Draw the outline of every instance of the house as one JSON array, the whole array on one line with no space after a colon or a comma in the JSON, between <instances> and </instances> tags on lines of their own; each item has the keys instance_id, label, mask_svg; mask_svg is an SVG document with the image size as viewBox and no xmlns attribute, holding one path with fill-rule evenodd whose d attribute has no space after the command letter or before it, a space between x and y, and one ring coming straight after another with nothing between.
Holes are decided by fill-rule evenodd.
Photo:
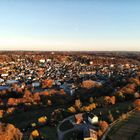
<instances>
[{"instance_id":1,"label":"house","mask_svg":"<svg viewBox=\"0 0 140 140\"><path fill-rule=\"evenodd\" d=\"M34 87L39 87L40 86L40 82L33 82L32 85Z\"/></svg>"},{"instance_id":2,"label":"house","mask_svg":"<svg viewBox=\"0 0 140 140\"><path fill-rule=\"evenodd\" d=\"M67 140L74 139L76 139L80 137L81 140L83 139L86 140L98 140L96 131L98 131L98 129L99 129L97 125L93 125L98 122L98 117L92 114L88 113L80 113L69 117L65 119L59 124L57 129L58 135L58 140L65 140L63 139L67 138ZM91 120L89 121L88 119L90 118ZM66 136L69 135L69 138ZM89 122L91 121L92 123Z\"/></svg>"},{"instance_id":3,"label":"house","mask_svg":"<svg viewBox=\"0 0 140 140\"><path fill-rule=\"evenodd\" d=\"M41 63L45 63L46 60L44 59L40 59L39 62Z\"/></svg>"},{"instance_id":4,"label":"house","mask_svg":"<svg viewBox=\"0 0 140 140\"><path fill-rule=\"evenodd\" d=\"M4 82L4 80L0 78L0 83Z\"/></svg>"},{"instance_id":5,"label":"house","mask_svg":"<svg viewBox=\"0 0 140 140\"><path fill-rule=\"evenodd\" d=\"M60 85L60 88L64 89L64 91L68 94L72 96L75 92L76 88L73 84L70 84L66 82L63 83L65 84Z\"/></svg>"},{"instance_id":6,"label":"house","mask_svg":"<svg viewBox=\"0 0 140 140\"><path fill-rule=\"evenodd\" d=\"M88 119L88 121L92 124L97 124L98 122L98 117L97 116L93 114L89 114Z\"/></svg>"},{"instance_id":7,"label":"house","mask_svg":"<svg viewBox=\"0 0 140 140\"><path fill-rule=\"evenodd\" d=\"M0 86L0 91L6 90L9 89L9 86Z\"/></svg>"},{"instance_id":8,"label":"house","mask_svg":"<svg viewBox=\"0 0 140 140\"><path fill-rule=\"evenodd\" d=\"M10 85L20 83L16 80L7 80L6 83L8 85Z\"/></svg>"},{"instance_id":9,"label":"house","mask_svg":"<svg viewBox=\"0 0 140 140\"><path fill-rule=\"evenodd\" d=\"M7 77L8 75L8 73L5 73L1 74L1 77Z\"/></svg>"}]
</instances>

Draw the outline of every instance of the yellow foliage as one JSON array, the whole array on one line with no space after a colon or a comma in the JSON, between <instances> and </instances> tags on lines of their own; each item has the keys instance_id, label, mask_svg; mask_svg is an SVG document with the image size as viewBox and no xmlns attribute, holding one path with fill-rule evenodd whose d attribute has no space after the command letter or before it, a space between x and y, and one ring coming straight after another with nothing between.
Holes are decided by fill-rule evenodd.
<instances>
[{"instance_id":1,"label":"yellow foliage","mask_svg":"<svg viewBox=\"0 0 140 140\"><path fill-rule=\"evenodd\" d=\"M45 116L41 116L43 117L38 118L38 122L42 124L46 123L47 119L47 117Z\"/></svg>"},{"instance_id":2,"label":"yellow foliage","mask_svg":"<svg viewBox=\"0 0 140 140\"><path fill-rule=\"evenodd\" d=\"M34 127L36 126L36 123L32 123L31 126Z\"/></svg>"},{"instance_id":3,"label":"yellow foliage","mask_svg":"<svg viewBox=\"0 0 140 140\"><path fill-rule=\"evenodd\" d=\"M91 111L96 108L96 104L94 103L91 104L87 106L83 106L81 109L81 111L87 111L85 112Z\"/></svg>"},{"instance_id":4,"label":"yellow foliage","mask_svg":"<svg viewBox=\"0 0 140 140\"><path fill-rule=\"evenodd\" d=\"M68 112L72 113L76 113L76 110L73 106L68 108Z\"/></svg>"},{"instance_id":5,"label":"yellow foliage","mask_svg":"<svg viewBox=\"0 0 140 140\"><path fill-rule=\"evenodd\" d=\"M31 135L34 137L38 137L39 135L39 134L38 130L33 130L35 131L32 131Z\"/></svg>"}]
</instances>

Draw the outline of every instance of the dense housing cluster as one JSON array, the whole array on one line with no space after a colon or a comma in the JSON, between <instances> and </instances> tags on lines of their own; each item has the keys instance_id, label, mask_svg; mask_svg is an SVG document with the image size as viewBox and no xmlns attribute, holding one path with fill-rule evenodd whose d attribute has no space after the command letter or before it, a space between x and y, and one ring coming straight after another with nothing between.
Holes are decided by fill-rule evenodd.
<instances>
[{"instance_id":1,"label":"dense housing cluster","mask_svg":"<svg viewBox=\"0 0 140 140\"><path fill-rule=\"evenodd\" d=\"M85 52L23 52L0 52L0 117L2 127L11 127L16 130L15 136L17 140L20 139L42 139L46 140L49 139L53 140L58 139L57 129L60 124L59 122L68 117L83 113L92 113L98 117L98 125L97 123L94 131L94 139L101 139L107 129L111 123L136 107L139 108L140 86L140 67L139 58L137 58L137 53L132 55L128 53L121 54L108 52L101 53L95 52L93 53ZM67 139L71 137L68 133ZM85 124L81 126L89 127ZM87 139L82 134L83 138ZM71 134L74 135L75 131Z\"/></svg>"}]
</instances>

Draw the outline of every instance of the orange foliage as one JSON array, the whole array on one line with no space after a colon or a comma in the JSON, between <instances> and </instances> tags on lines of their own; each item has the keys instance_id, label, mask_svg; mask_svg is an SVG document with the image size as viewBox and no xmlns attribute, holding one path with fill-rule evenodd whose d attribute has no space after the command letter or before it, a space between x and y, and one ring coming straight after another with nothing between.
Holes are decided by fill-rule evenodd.
<instances>
[{"instance_id":1,"label":"orange foliage","mask_svg":"<svg viewBox=\"0 0 140 140\"><path fill-rule=\"evenodd\" d=\"M68 108L68 112L72 113L76 113L76 109L72 106Z\"/></svg>"},{"instance_id":2,"label":"orange foliage","mask_svg":"<svg viewBox=\"0 0 140 140\"><path fill-rule=\"evenodd\" d=\"M105 121L100 121L99 124L99 126L102 132L104 133L107 129L109 126L107 122Z\"/></svg>"},{"instance_id":3,"label":"orange foliage","mask_svg":"<svg viewBox=\"0 0 140 140\"><path fill-rule=\"evenodd\" d=\"M45 79L42 84L43 84L44 88L45 87L51 88L54 82L52 79Z\"/></svg>"},{"instance_id":4,"label":"orange foliage","mask_svg":"<svg viewBox=\"0 0 140 140\"><path fill-rule=\"evenodd\" d=\"M0 105L3 105L3 102L0 98Z\"/></svg>"},{"instance_id":5,"label":"orange foliage","mask_svg":"<svg viewBox=\"0 0 140 140\"><path fill-rule=\"evenodd\" d=\"M140 99L136 99L134 103L134 105L139 111L140 109Z\"/></svg>"},{"instance_id":6,"label":"orange foliage","mask_svg":"<svg viewBox=\"0 0 140 140\"><path fill-rule=\"evenodd\" d=\"M16 100L15 98L9 98L7 104L10 105L17 105Z\"/></svg>"},{"instance_id":7,"label":"orange foliage","mask_svg":"<svg viewBox=\"0 0 140 140\"><path fill-rule=\"evenodd\" d=\"M31 132L31 135L34 137L38 137L39 135L39 134L38 130L35 130Z\"/></svg>"},{"instance_id":8,"label":"orange foliage","mask_svg":"<svg viewBox=\"0 0 140 140\"><path fill-rule=\"evenodd\" d=\"M20 131L19 129L15 128L15 126L11 124L0 124L0 139L3 140L21 140L23 135Z\"/></svg>"},{"instance_id":9,"label":"orange foliage","mask_svg":"<svg viewBox=\"0 0 140 140\"><path fill-rule=\"evenodd\" d=\"M90 80L86 80L82 82L82 87L89 89L93 87L95 87L96 83L95 81Z\"/></svg>"},{"instance_id":10,"label":"orange foliage","mask_svg":"<svg viewBox=\"0 0 140 140\"><path fill-rule=\"evenodd\" d=\"M61 95L65 95L66 94L64 90L65 89L60 89L60 93Z\"/></svg>"},{"instance_id":11,"label":"orange foliage","mask_svg":"<svg viewBox=\"0 0 140 140\"><path fill-rule=\"evenodd\" d=\"M45 91L41 93L44 94L42 95L49 96L49 92L47 91Z\"/></svg>"},{"instance_id":12,"label":"orange foliage","mask_svg":"<svg viewBox=\"0 0 140 140\"><path fill-rule=\"evenodd\" d=\"M47 119L47 117L45 116L41 116L43 117L38 118L38 122L41 124L42 124L46 123Z\"/></svg>"},{"instance_id":13,"label":"orange foliage","mask_svg":"<svg viewBox=\"0 0 140 140\"><path fill-rule=\"evenodd\" d=\"M14 112L15 108L13 106L12 108L8 108L6 112L8 114L12 114Z\"/></svg>"},{"instance_id":14,"label":"orange foliage","mask_svg":"<svg viewBox=\"0 0 140 140\"><path fill-rule=\"evenodd\" d=\"M0 110L0 118L2 118L4 113L4 110Z\"/></svg>"},{"instance_id":15,"label":"orange foliage","mask_svg":"<svg viewBox=\"0 0 140 140\"><path fill-rule=\"evenodd\" d=\"M114 105L116 100L115 96L109 97L110 96L105 96L104 99L104 101L106 105L110 104Z\"/></svg>"},{"instance_id":16,"label":"orange foliage","mask_svg":"<svg viewBox=\"0 0 140 140\"><path fill-rule=\"evenodd\" d=\"M97 104L93 103L87 106L83 106L80 110L82 111L86 111L87 112L91 111L96 108L96 105Z\"/></svg>"},{"instance_id":17,"label":"orange foliage","mask_svg":"<svg viewBox=\"0 0 140 140\"><path fill-rule=\"evenodd\" d=\"M28 98L32 97L32 93L28 90L25 90L24 96L23 97L28 99Z\"/></svg>"},{"instance_id":18,"label":"orange foliage","mask_svg":"<svg viewBox=\"0 0 140 140\"><path fill-rule=\"evenodd\" d=\"M81 101L80 100L80 99L76 100L75 101L75 107L79 109L82 105Z\"/></svg>"},{"instance_id":19,"label":"orange foliage","mask_svg":"<svg viewBox=\"0 0 140 140\"><path fill-rule=\"evenodd\" d=\"M35 93L33 96L34 101L39 102L41 98L40 97L40 93Z\"/></svg>"}]
</instances>

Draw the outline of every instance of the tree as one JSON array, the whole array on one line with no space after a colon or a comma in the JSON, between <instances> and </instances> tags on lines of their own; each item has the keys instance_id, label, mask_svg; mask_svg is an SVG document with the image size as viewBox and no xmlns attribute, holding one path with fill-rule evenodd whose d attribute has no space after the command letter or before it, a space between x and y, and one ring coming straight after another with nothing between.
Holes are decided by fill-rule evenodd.
<instances>
[{"instance_id":1,"label":"tree","mask_svg":"<svg viewBox=\"0 0 140 140\"><path fill-rule=\"evenodd\" d=\"M110 110L109 113L108 118L110 123L112 123L114 120L114 118Z\"/></svg>"},{"instance_id":2,"label":"tree","mask_svg":"<svg viewBox=\"0 0 140 140\"><path fill-rule=\"evenodd\" d=\"M91 80L86 80L82 82L82 87L85 88L89 89L95 87L96 86L96 82Z\"/></svg>"},{"instance_id":3,"label":"tree","mask_svg":"<svg viewBox=\"0 0 140 140\"><path fill-rule=\"evenodd\" d=\"M15 110L15 108L13 106L12 108L8 108L6 112L8 114L12 114Z\"/></svg>"},{"instance_id":4,"label":"tree","mask_svg":"<svg viewBox=\"0 0 140 140\"><path fill-rule=\"evenodd\" d=\"M17 128L13 125L12 124L8 124L0 123L0 139L3 140L22 140L23 135L18 128Z\"/></svg>"},{"instance_id":5,"label":"tree","mask_svg":"<svg viewBox=\"0 0 140 140\"><path fill-rule=\"evenodd\" d=\"M113 96L109 99L111 99L111 103L113 106L116 102L116 98L117 97Z\"/></svg>"},{"instance_id":6,"label":"tree","mask_svg":"<svg viewBox=\"0 0 140 140\"><path fill-rule=\"evenodd\" d=\"M48 91L46 91L42 92L43 95L48 96L50 95Z\"/></svg>"},{"instance_id":7,"label":"tree","mask_svg":"<svg viewBox=\"0 0 140 140\"><path fill-rule=\"evenodd\" d=\"M107 122L105 121L100 121L99 124L100 130L104 133L107 129L109 126Z\"/></svg>"},{"instance_id":8,"label":"tree","mask_svg":"<svg viewBox=\"0 0 140 140\"><path fill-rule=\"evenodd\" d=\"M124 101L125 100L125 96L122 92L118 92L115 94L117 101Z\"/></svg>"},{"instance_id":9,"label":"tree","mask_svg":"<svg viewBox=\"0 0 140 140\"><path fill-rule=\"evenodd\" d=\"M32 98L32 93L28 90L26 89L23 97L27 99Z\"/></svg>"},{"instance_id":10,"label":"tree","mask_svg":"<svg viewBox=\"0 0 140 140\"><path fill-rule=\"evenodd\" d=\"M33 130L31 133L29 140L30 139L31 140L40 136L40 135L38 130Z\"/></svg>"},{"instance_id":11,"label":"tree","mask_svg":"<svg viewBox=\"0 0 140 140\"><path fill-rule=\"evenodd\" d=\"M105 105L109 105L111 102L110 97L109 96L105 96L104 99L104 103Z\"/></svg>"},{"instance_id":12,"label":"tree","mask_svg":"<svg viewBox=\"0 0 140 140\"><path fill-rule=\"evenodd\" d=\"M3 105L3 102L0 98L0 105Z\"/></svg>"},{"instance_id":13,"label":"tree","mask_svg":"<svg viewBox=\"0 0 140 140\"><path fill-rule=\"evenodd\" d=\"M75 106L77 109L81 109L80 108L82 105L81 101L80 100L80 99L76 100L75 101Z\"/></svg>"},{"instance_id":14,"label":"tree","mask_svg":"<svg viewBox=\"0 0 140 140\"><path fill-rule=\"evenodd\" d=\"M89 100L90 103L93 103L94 100L93 97L90 97Z\"/></svg>"},{"instance_id":15,"label":"tree","mask_svg":"<svg viewBox=\"0 0 140 140\"><path fill-rule=\"evenodd\" d=\"M0 110L0 118L2 118L4 113L4 110Z\"/></svg>"},{"instance_id":16,"label":"tree","mask_svg":"<svg viewBox=\"0 0 140 140\"><path fill-rule=\"evenodd\" d=\"M45 87L51 88L53 85L54 81L51 79L45 79L42 83L43 88L47 88Z\"/></svg>"},{"instance_id":17,"label":"tree","mask_svg":"<svg viewBox=\"0 0 140 140\"><path fill-rule=\"evenodd\" d=\"M52 101L51 100L47 100L47 105L50 106L52 105Z\"/></svg>"},{"instance_id":18,"label":"tree","mask_svg":"<svg viewBox=\"0 0 140 140\"><path fill-rule=\"evenodd\" d=\"M26 103L32 103L33 101L33 95L30 91L26 89L24 93L23 99L24 98Z\"/></svg>"},{"instance_id":19,"label":"tree","mask_svg":"<svg viewBox=\"0 0 140 140\"><path fill-rule=\"evenodd\" d=\"M47 120L47 117L45 116L41 116L43 117L38 118L38 122L41 124L45 124Z\"/></svg>"},{"instance_id":20,"label":"tree","mask_svg":"<svg viewBox=\"0 0 140 140\"><path fill-rule=\"evenodd\" d=\"M136 99L134 102L135 109L136 107L139 111L140 109L140 99Z\"/></svg>"},{"instance_id":21,"label":"tree","mask_svg":"<svg viewBox=\"0 0 140 140\"><path fill-rule=\"evenodd\" d=\"M133 83L135 83L138 87L140 85L140 81L138 77L134 78L130 78L130 82Z\"/></svg>"},{"instance_id":22,"label":"tree","mask_svg":"<svg viewBox=\"0 0 140 140\"><path fill-rule=\"evenodd\" d=\"M40 102L41 98L40 97L40 93L35 93L33 96L34 101L36 102Z\"/></svg>"},{"instance_id":23,"label":"tree","mask_svg":"<svg viewBox=\"0 0 140 140\"><path fill-rule=\"evenodd\" d=\"M68 108L68 112L72 113L76 113L76 109L72 106Z\"/></svg>"},{"instance_id":24,"label":"tree","mask_svg":"<svg viewBox=\"0 0 140 140\"><path fill-rule=\"evenodd\" d=\"M16 99L14 98L9 98L7 104L10 105L17 105Z\"/></svg>"}]
</instances>

